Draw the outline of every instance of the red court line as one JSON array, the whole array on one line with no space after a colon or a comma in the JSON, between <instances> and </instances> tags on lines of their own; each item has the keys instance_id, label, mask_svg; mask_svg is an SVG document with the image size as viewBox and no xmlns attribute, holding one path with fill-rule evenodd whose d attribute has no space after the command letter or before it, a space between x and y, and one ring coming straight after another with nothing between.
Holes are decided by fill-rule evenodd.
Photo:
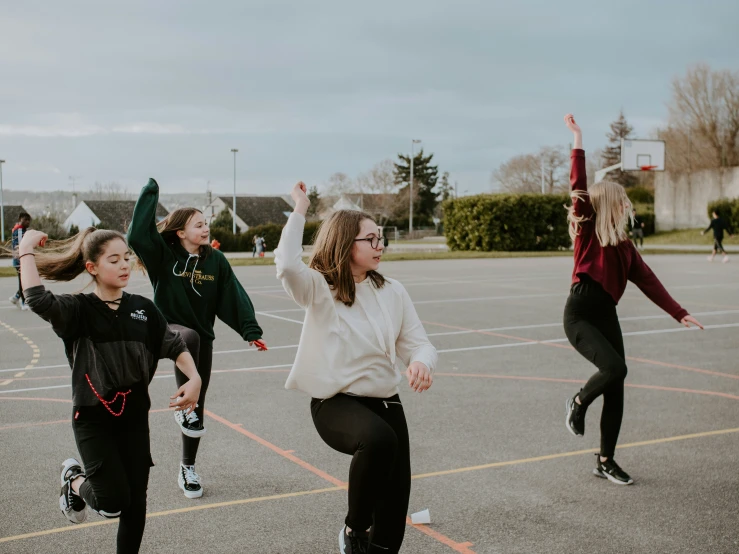
<instances>
[{"instance_id":1,"label":"red court line","mask_svg":"<svg viewBox=\"0 0 739 554\"><path fill-rule=\"evenodd\" d=\"M452 329L468 331L475 333L511 339L529 343L540 344L546 346L564 349L573 350L575 349L570 345L546 342L517 336L472 329L468 328L424 320L422 323ZM653 365L671 368L734 379L739 379L739 375L730 374L681 365L658 361L649 359L626 356L627 360Z\"/></svg>"},{"instance_id":2,"label":"red court line","mask_svg":"<svg viewBox=\"0 0 739 554\"><path fill-rule=\"evenodd\" d=\"M434 376L484 378L532 381L557 382L564 383L585 384L586 380L541 377L489 374L449 373L435 372ZM660 386L633 384L626 383L624 387L658 390L673 392L679 392L721 397L739 401L739 396L721 392Z\"/></svg>"},{"instance_id":3,"label":"red court line","mask_svg":"<svg viewBox=\"0 0 739 554\"><path fill-rule=\"evenodd\" d=\"M348 484L319 469L294 455L289 451L284 450L264 439L244 429L241 424L236 424L206 409L204 413L208 416L237 432L249 438L266 447L287 459L331 483L342 488L347 488ZM433 538L457 552L464 554L475 554L469 547L472 543L467 542L463 543L458 543L442 534L427 527L411 524L411 520L407 517L407 523L413 527Z\"/></svg>"}]
</instances>

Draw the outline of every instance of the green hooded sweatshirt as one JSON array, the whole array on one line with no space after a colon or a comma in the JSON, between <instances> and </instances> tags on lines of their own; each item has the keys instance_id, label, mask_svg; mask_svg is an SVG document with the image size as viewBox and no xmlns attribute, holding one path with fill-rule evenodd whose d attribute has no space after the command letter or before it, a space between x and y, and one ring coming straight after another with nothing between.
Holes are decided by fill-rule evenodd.
<instances>
[{"instance_id":1,"label":"green hooded sweatshirt","mask_svg":"<svg viewBox=\"0 0 739 554\"><path fill-rule=\"evenodd\" d=\"M256 321L254 308L250 299L233 272L230 264L220 251L207 247L208 253L204 256L189 254L178 241L169 245L157 230L155 216L158 203L159 187L154 179L150 179L140 193L128 231L128 243L143 263L154 289L154 303L161 311L169 323L181 325L196 331L204 341L212 342L215 337L213 328L216 316L242 336L247 342L262 338L262 330Z\"/></svg>"}]
</instances>

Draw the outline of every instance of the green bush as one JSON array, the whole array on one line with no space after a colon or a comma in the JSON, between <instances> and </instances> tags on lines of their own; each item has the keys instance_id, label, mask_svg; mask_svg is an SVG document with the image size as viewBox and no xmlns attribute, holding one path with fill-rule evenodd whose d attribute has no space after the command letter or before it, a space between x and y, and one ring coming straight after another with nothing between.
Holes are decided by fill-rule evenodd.
<instances>
[{"instance_id":1,"label":"green bush","mask_svg":"<svg viewBox=\"0 0 739 554\"><path fill-rule=\"evenodd\" d=\"M444 221L443 221L448 247L453 250L502 251L539 251L569 248L571 241L569 237L566 213L564 206L570 202L569 195L509 194L488 194L447 200L443 205Z\"/></svg>"},{"instance_id":2,"label":"green bush","mask_svg":"<svg viewBox=\"0 0 739 554\"><path fill-rule=\"evenodd\" d=\"M643 186L634 186L626 189L627 195L633 204L654 204L654 193L653 189Z\"/></svg>"},{"instance_id":3,"label":"green bush","mask_svg":"<svg viewBox=\"0 0 739 554\"><path fill-rule=\"evenodd\" d=\"M720 199L709 203L707 207L707 214L709 219L712 219L712 212L716 211L718 215L726 220L734 232L739 232L739 198L733 199Z\"/></svg>"},{"instance_id":4,"label":"green bush","mask_svg":"<svg viewBox=\"0 0 739 554\"><path fill-rule=\"evenodd\" d=\"M277 247L283 227L282 225L274 224L267 224L264 225L250 227L246 232L234 236L230 228L227 229L220 225L211 227L211 236L220 242L220 250L224 252L251 252L253 249L252 239L254 235L264 237L266 245L265 250L272 251ZM315 235L321 222L310 221L306 223L303 236L303 245L312 244Z\"/></svg>"}]
</instances>

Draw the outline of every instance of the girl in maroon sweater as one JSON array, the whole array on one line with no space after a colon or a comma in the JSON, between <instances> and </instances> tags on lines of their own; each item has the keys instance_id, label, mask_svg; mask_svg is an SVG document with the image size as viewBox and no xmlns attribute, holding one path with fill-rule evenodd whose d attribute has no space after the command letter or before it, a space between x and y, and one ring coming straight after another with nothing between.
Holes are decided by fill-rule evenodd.
<instances>
[{"instance_id":1,"label":"girl in maroon sweater","mask_svg":"<svg viewBox=\"0 0 739 554\"><path fill-rule=\"evenodd\" d=\"M566 401L566 426L573 435L583 435L585 414L588 407L598 396L603 395L603 408L601 418L601 448L593 474L618 484L627 485L634 483L631 477L618 466L613 458L623 416L624 382L627 372L622 334L615 308L630 280L651 300L687 328L692 324L702 328L701 324L674 300L642 258L624 230L632 208L624 188L619 184L606 181L593 185L588 192L581 132L571 113L564 117L566 125L574 133L574 146L571 156L572 205L569 209L570 235L574 243L574 265L571 290L564 312L564 329L572 346L599 369L578 393Z\"/></svg>"}]
</instances>

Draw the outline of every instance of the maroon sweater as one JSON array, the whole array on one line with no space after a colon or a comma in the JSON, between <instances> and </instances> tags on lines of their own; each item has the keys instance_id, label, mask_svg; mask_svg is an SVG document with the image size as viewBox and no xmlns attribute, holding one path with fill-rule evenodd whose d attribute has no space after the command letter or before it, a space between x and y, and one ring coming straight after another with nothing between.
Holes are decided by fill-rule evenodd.
<instances>
[{"instance_id":1,"label":"maroon sweater","mask_svg":"<svg viewBox=\"0 0 739 554\"><path fill-rule=\"evenodd\" d=\"M586 275L596 282L618 303L623 295L628 281L632 281L649 299L678 321L682 320L688 313L670 295L656 276L644 261L630 240L625 240L616 246L601 247L595 229L595 213L589 198L586 194L582 200L573 199L575 215L588 217L582 223L574 244L574 267L572 279L573 284L579 282L581 275ZM573 149L571 155L571 166L570 183L573 191L587 191L587 184L584 149Z\"/></svg>"}]
</instances>

